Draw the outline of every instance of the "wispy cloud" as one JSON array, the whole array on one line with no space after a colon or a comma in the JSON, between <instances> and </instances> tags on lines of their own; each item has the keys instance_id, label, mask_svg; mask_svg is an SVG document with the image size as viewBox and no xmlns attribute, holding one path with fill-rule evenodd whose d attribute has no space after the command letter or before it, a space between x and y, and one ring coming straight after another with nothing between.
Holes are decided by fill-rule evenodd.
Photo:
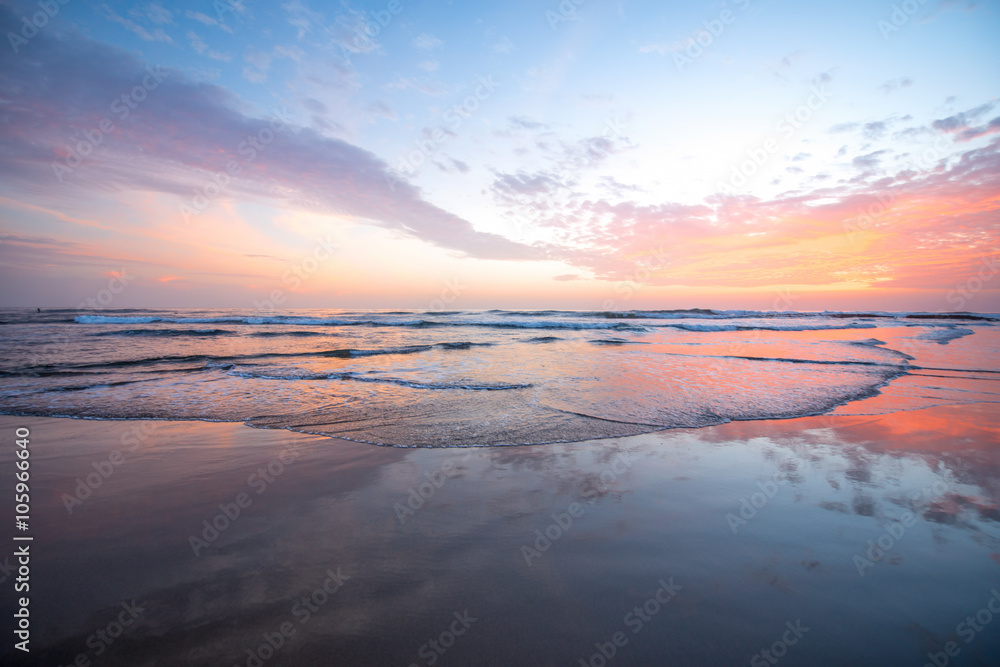
<instances>
[{"instance_id":1,"label":"wispy cloud","mask_svg":"<svg viewBox=\"0 0 1000 667\"><path fill-rule=\"evenodd\" d=\"M995 108L996 102L990 102L967 111L934 121L931 126L936 130L957 135L955 140L964 142L980 137L1000 132L1000 115L987 122L980 120Z\"/></svg>"},{"instance_id":2,"label":"wispy cloud","mask_svg":"<svg viewBox=\"0 0 1000 667\"><path fill-rule=\"evenodd\" d=\"M138 112L118 123L115 134L109 135L86 167L75 171L69 184L58 183L51 168L60 148L108 112L107 101L134 87L147 74L146 64L127 52L72 36L61 39L41 34L42 47L19 55L29 66L13 67L14 53L0 53L0 67L11 74L0 79L0 96L23 101L8 111L6 131L0 140L0 173L9 182L21 182L34 191L59 192L68 187L77 196L109 189L154 191L176 196L178 207L212 174L224 168L242 143L268 125L265 119L242 114L235 98L223 88L187 81L179 71L171 71ZM473 257L497 259L540 259L545 250L516 243L498 235L477 231L468 221L424 201L415 187L392 177L384 160L344 141L325 137L305 127L284 132L235 179L226 196L249 201L272 198L278 206L290 192L321 203L330 210ZM11 12L0 7L0 30L10 30L16 22ZM38 69L52 73L45 81L30 74ZM75 99L72 108L64 104L67 95Z\"/></svg>"},{"instance_id":3,"label":"wispy cloud","mask_svg":"<svg viewBox=\"0 0 1000 667\"><path fill-rule=\"evenodd\" d=\"M909 77L901 77L903 78L894 79L887 81L878 88L881 91L887 94L905 88L907 88L913 85L913 79Z\"/></svg>"},{"instance_id":4,"label":"wispy cloud","mask_svg":"<svg viewBox=\"0 0 1000 667\"><path fill-rule=\"evenodd\" d=\"M173 39L161 28L156 28L151 31L148 30L134 21L121 16L115 12L106 4L101 4L98 8L101 14L109 20L119 24L137 36L146 41L165 42L172 43Z\"/></svg>"},{"instance_id":5,"label":"wispy cloud","mask_svg":"<svg viewBox=\"0 0 1000 667\"><path fill-rule=\"evenodd\" d=\"M186 35L193 50L200 55L224 62L230 62L232 59L232 55L228 53L221 53L210 48L206 42L197 34L190 30Z\"/></svg>"},{"instance_id":6,"label":"wispy cloud","mask_svg":"<svg viewBox=\"0 0 1000 667\"><path fill-rule=\"evenodd\" d=\"M442 40L431 34L425 32L420 34L413 40L413 44L418 50L425 51L431 51L442 47L444 43Z\"/></svg>"}]
</instances>

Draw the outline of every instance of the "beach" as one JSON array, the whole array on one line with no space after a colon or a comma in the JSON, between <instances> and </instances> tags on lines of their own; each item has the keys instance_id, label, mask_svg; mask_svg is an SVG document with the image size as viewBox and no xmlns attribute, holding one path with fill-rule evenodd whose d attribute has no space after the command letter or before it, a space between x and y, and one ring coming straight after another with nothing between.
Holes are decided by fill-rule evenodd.
<instances>
[{"instance_id":1,"label":"beach","mask_svg":"<svg viewBox=\"0 0 1000 667\"><path fill-rule=\"evenodd\" d=\"M0 612L0 667L722 667L1000 666L1000 129L998 3L588 2L422 3L403 0L145 3L0 0L0 188Z\"/></svg>"},{"instance_id":2,"label":"beach","mask_svg":"<svg viewBox=\"0 0 1000 667\"><path fill-rule=\"evenodd\" d=\"M29 428L31 444L31 664L184 665L395 665L766 664L765 649L788 665L923 664L947 647L961 651L946 664L995 664L1000 638L996 624L956 628L987 606L1000 582L1000 533L997 522L998 426L991 405L973 404L875 416L824 416L743 422L568 444L497 448L403 449L224 423L1 417L0 430L12 442L16 428ZM0 473L7 484L14 470L12 448L4 447ZM8 642L4 660L16 658Z\"/></svg>"},{"instance_id":3,"label":"beach","mask_svg":"<svg viewBox=\"0 0 1000 667\"><path fill-rule=\"evenodd\" d=\"M235 310L63 310L40 313L0 310L5 332L0 370L0 478L17 500L2 507L12 546L1 565L18 598L4 597L3 615L18 633L3 649L4 661L42 665L405 665L787 665L992 664L1000 653L1000 594L1000 422L997 417L1000 335L995 314L710 311L311 311L266 315Z\"/></svg>"}]
</instances>

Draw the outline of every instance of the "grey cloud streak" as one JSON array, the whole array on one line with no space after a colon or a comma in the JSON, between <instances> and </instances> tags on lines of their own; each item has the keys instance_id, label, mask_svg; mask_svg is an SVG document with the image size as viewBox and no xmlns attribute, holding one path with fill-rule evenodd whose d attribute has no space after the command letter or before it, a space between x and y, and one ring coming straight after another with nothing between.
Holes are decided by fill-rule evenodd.
<instances>
[{"instance_id":1,"label":"grey cloud streak","mask_svg":"<svg viewBox=\"0 0 1000 667\"><path fill-rule=\"evenodd\" d=\"M5 130L0 138L0 174L22 194L26 192L77 202L88 192L96 196L119 190L157 191L178 196L178 205L192 197L195 188L204 185L210 175L223 171L229 158L243 159L237 152L240 144L266 127L269 121L246 109L246 104L223 87L191 81L175 70L163 70L164 78L125 119L112 111L111 103L142 83L149 64L122 50L75 35L46 31L17 53L0 49L0 119ZM267 198L288 201L290 192L336 211L476 259L539 260L550 254L545 248L517 243L500 235L479 231L468 221L425 201L416 187L392 177L385 161L364 149L306 128L294 127L277 135L233 181L223 196L251 199ZM88 130L94 137L103 118L109 118L115 129L103 135L90 156L59 183L52 163L65 161L64 146L80 143ZM0 33L17 27L17 18L7 7L0 7Z\"/></svg>"}]
</instances>

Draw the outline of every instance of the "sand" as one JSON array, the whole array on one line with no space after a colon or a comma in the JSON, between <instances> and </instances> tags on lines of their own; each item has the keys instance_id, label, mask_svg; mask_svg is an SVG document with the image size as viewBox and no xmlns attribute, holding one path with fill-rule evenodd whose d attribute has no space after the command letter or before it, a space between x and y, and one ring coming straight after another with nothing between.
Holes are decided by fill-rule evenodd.
<instances>
[{"instance_id":1,"label":"sand","mask_svg":"<svg viewBox=\"0 0 1000 667\"><path fill-rule=\"evenodd\" d=\"M4 487L3 525L13 527L15 429L30 428L31 508L29 531L7 530L8 537L30 535L30 655L15 650L9 626L1 655L5 663L59 665L533 665L772 664L762 652L787 665L926 664L935 655L951 664L998 664L1000 625L987 606L1000 582L1000 430L994 406L975 404L882 415L745 422L562 445L463 449L397 449L231 423L110 421L0 417L0 476ZM15 601L5 592L2 611L10 626ZM4 587L12 586L16 573L4 571Z\"/></svg>"}]
</instances>

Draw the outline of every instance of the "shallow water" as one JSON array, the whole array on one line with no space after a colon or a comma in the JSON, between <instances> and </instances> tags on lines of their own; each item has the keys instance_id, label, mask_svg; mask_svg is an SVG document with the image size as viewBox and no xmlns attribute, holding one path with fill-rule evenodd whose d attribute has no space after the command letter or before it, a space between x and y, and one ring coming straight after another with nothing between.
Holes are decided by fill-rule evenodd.
<instances>
[{"instance_id":1,"label":"shallow water","mask_svg":"<svg viewBox=\"0 0 1000 667\"><path fill-rule=\"evenodd\" d=\"M762 313L743 311L512 312L304 311L276 315L239 311L60 310L37 313L26 310L1 311L0 413L21 415L245 421L256 426L297 430L398 447L440 447L553 443L632 435L664 428L705 426L729 421L796 417L862 404L879 412L1000 399L1000 316L967 314L862 313Z\"/></svg>"},{"instance_id":2,"label":"shallow water","mask_svg":"<svg viewBox=\"0 0 1000 667\"><path fill-rule=\"evenodd\" d=\"M998 664L1000 627L988 605L1000 583L1000 333L994 317L896 314L710 313L309 312L269 318L233 311L112 311L1 312L0 432L32 429L32 654L20 664L62 665L83 658L106 665L656 665L772 664L762 652L786 665ZM105 645L96 633L106 631L133 600L142 608L133 624ZM14 449L0 450L0 477L13 480ZM256 428L184 420L245 421ZM0 519L13 526L12 505L3 504ZM274 428L342 436L358 443ZM0 612L11 619L11 599L3 597ZM56 414L99 419L49 419Z\"/></svg>"},{"instance_id":3,"label":"shallow water","mask_svg":"<svg viewBox=\"0 0 1000 667\"><path fill-rule=\"evenodd\" d=\"M524 447L441 449L388 448L232 424L0 418L0 433L30 426L33 452L32 569L33 656L28 664L64 665L82 655L100 665L252 665L283 625L294 631L263 665L431 665L502 665L597 665L615 636L624 640L607 665L691 665L750 664L764 650L780 653L782 665L922 665L954 640L960 652L946 664L991 665L1000 653L1000 615L969 638L965 618L981 613L1000 584L1000 435L994 406L980 403L871 416L823 416L777 421L748 421L580 443ZM99 657L94 633L107 628L134 598L143 612ZM84 478L117 449L125 460L80 503L67 502ZM219 518L244 492L250 501L233 520ZM0 476L11 478L14 458L6 448L0 458ZM315 610L305 615L301 597L314 601ZM0 520L11 521L9 504L2 505ZM344 580L339 588L327 583L333 574ZM12 660L9 642L0 654Z\"/></svg>"}]
</instances>

